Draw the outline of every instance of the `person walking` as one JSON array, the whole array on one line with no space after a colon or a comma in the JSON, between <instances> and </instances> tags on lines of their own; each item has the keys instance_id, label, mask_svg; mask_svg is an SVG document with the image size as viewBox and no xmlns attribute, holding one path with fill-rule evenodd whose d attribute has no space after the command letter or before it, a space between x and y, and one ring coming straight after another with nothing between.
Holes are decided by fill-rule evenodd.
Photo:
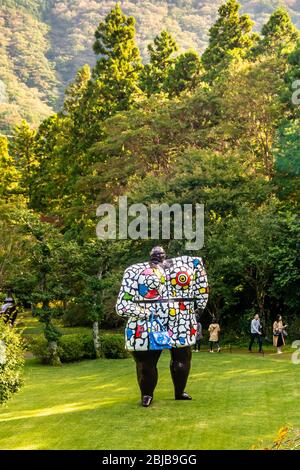
<instances>
[{"instance_id":1,"label":"person walking","mask_svg":"<svg viewBox=\"0 0 300 470\"><path fill-rule=\"evenodd\" d=\"M282 316L278 314L274 323L273 324L273 345L277 348L277 352L278 354L282 354L282 348L285 344L285 334L286 336L285 328L288 326L283 324Z\"/></svg>"},{"instance_id":2,"label":"person walking","mask_svg":"<svg viewBox=\"0 0 300 470\"><path fill-rule=\"evenodd\" d=\"M219 334L221 330L219 324L215 318L213 318L212 322L209 326L208 330L210 334L209 340L210 346L210 353L213 353L215 347L217 348L217 352L220 352L221 350L219 343Z\"/></svg>"},{"instance_id":3,"label":"person walking","mask_svg":"<svg viewBox=\"0 0 300 470\"><path fill-rule=\"evenodd\" d=\"M202 325L199 319L197 319L197 327L196 340L194 348L194 352L200 352L201 342L201 341L203 338L203 330Z\"/></svg>"},{"instance_id":4,"label":"person walking","mask_svg":"<svg viewBox=\"0 0 300 470\"><path fill-rule=\"evenodd\" d=\"M252 352L252 348L253 344L256 339L258 340L259 350L260 354L261 353L263 352L262 345L262 339L261 324L260 319L258 314L255 314L255 315L251 322L251 337L249 347L249 352Z\"/></svg>"}]
</instances>

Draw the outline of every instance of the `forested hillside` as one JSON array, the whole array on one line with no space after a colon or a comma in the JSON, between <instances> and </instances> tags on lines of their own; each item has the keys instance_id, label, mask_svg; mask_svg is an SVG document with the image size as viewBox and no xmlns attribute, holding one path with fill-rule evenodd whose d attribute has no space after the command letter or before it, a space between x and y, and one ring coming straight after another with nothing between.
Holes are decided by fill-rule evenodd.
<instances>
[{"instance_id":1,"label":"forested hillside","mask_svg":"<svg viewBox=\"0 0 300 470\"><path fill-rule=\"evenodd\" d=\"M92 48L96 26L114 6L114 0L1 0L0 5L1 9L0 18L0 130L5 133L10 133L12 126L23 117L35 125L60 106L66 84L73 80L77 69L85 63L95 65L95 55ZM184 50L192 48L202 53L207 43L209 29L216 17L218 8L222 1L198 0L134 0L120 2L125 13L136 18L136 38L144 61L148 61L147 46L162 29L166 29L174 35L178 44ZM286 5L295 24L300 26L300 3L296 0L241 0L242 11L249 13L256 24L253 30L260 30L273 10L280 4Z\"/></svg>"}]
</instances>

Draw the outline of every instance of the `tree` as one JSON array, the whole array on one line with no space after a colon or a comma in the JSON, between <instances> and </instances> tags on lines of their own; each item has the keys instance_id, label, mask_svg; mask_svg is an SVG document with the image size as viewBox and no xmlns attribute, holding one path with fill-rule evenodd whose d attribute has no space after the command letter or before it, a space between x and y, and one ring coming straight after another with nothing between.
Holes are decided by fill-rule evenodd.
<instances>
[{"instance_id":1,"label":"tree","mask_svg":"<svg viewBox=\"0 0 300 470\"><path fill-rule=\"evenodd\" d=\"M39 127L35 137L34 148L34 154L37 164L34 169L32 178L34 182L31 189L31 202L30 206L34 209L55 216L61 215L62 208L66 207L69 200L68 195L73 187L75 176L74 174L78 164L79 158L72 144L73 132L72 119L62 114L54 114L42 122Z\"/></svg>"},{"instance_id":2,"label":"tree","mask_svg":"<svg viewBox=\"0 0 300 470\"><path fill-rule=\"evenodd\" d=\"M175 62L174 54L178 49L176 42L172 35L167 31L163 30L159 35L155 37L153 44L148 44L148 52L150 56L150 63L146 64L141 74L141 88L144 90L148 97L155 93L162 91L170 69Z\"/></svg>"},{"instance_id":3,"label":"tree","mask_svg":"<svg viewBox=\"0 0 300 470\"><path fill-rule=\"evenodd\" d=\"M298 287L300 280L299 244L300 234L300 226L299 219L296 213L293 213L288 210L280 212L280 222L277 240L271 250L271 258L273 259L274 273L274 279L270 291L271 295L281 304L284 310L285 314L292 314L294 318L298 316L300 305L300 296Z\"/></svg>"},{"instance_id":4,"label":"tree","mask_svg":"<svg viewBox=\"0 0 300 470\"><path fill-rule=\"evenodd\" d=\"M277 239L279 226L276 214L276 208L267 203L257 208L244 206L240 208L236 217L230 217L216 225L207 242L208 255L211 260L209 264L211 273L212 299L218 296L218 294L224 295L224 286L231 286L232 295L243 297L249 296L249 303L267 324L269 319L268 300L273 279L274 263L273 249ZM217 288L213 289L215 282ZM225 303L225 311L228 311Z\"/></svg>"},{"instance_id":5,"label":"tree","mask_svg":"<svg viewBox=\"0 0 300 470\"><path fill-rule=\"evenodd\" d=\"M286 122L279 128L277 145L275 146L276 166L276 170L286 174L287 175L292 175L299 176L300 172L300 141L299 137L300 131L300 120L293 120L295 121Z\"/></svg>"},{"instance_id":6,"label":"tree","mask_svg":"<svg viewBox=\"0 0 300 470\"><path fill-rule=\"evenodd\" d=\"M23 264L26 257L26 251L24 248L24 237L20 230L19 221L20 217L20 213L24 211L24 201L21 197L17 199L11 199L6 203L0 202L0 231L1 235L0 240L0 292L6 292L13 289L10 279L17 273L20 273Z\"/></svg>"},{"instance_id":7,"label":"tree","mask_svg":"<svg viewBox=\"0 0 300 470\"><path fill-rule=\"evenodd\" d=\"M282 99L287 105L291 109L292 115L299 118L300 116L300 105L299 107L300 99L300 41L299 39L295 48L288 56L288 64L285 77L286 87L285 91L282 94Z\"/></svg>"},{"instance_id":8,"label":"tree","mask_svg":"<svg viewBox=\"0 0 300 470\"><path fill-rule=\"evenodd\" d=\"M72 83L66 88L64 100L63 109L67 114L73 116L80 108L82 99L86 93L89 82L91 78L91 74L90 65L86 64L79 69L76 75L74 82Z\"/></svg>"},{"instance_id":9,"label":"tree","mask_svg":"<svg viewBox=\"0 0 300 470\"><path fill-rule=\"evenodd\" d=\"M29 283L31 280L31 285L28 290L28 280L25 280L25 284L24 295L29 296L31 302L33 315L37 316L44 325L44 334L48 344L51 364L56 365L60 364L57 341L61 334L59 330L53 325L53 319L57 313L57 307L50 303L63 299L66 293L61 285L58 281L57 268L55 261L55 251L59 249L61 236L57 230L48 223L42 223L35 215L29 214L23 223L23 228L24 232L29 238L27 257L28 264L27 269L30 273ZM15 280L17 286L24 278L25 272L19 281Z\"/></svg>"},{"instance_id":10,"label":"tree","mask_svg":"<svg viewBox=\"0 0 300 470\"><path fill-rule=\"evenodd\" d=\"M298 119L288 121L286 120L282 122L277 132L277 137L274 143L275 169L275 183L277 187L277 194L287 207L295 205L299 199L300 161L300 141L299 137L300 131L300 120Z\"/></svg>"},{"instance_id":11,"label":"tree","mask_svg":"<svg viewBox=\"0 0 300 470\"><path fill-rule=\"evenodd\" d=\"M296 43L299 38L299 33L293 23L286 8L280 7L272 13L267 23L262 27L262 36L254 47L253 52L254 58L259 55L280 54L288 52L295 47Z\"/></svg>"},{"instance_id":12,"label":"tree","mask_svg":"<svg viewBox=\"0 0 300 470\"><path fill-rule=\"evenodd\" d=\"M203 74L203 69L200 57L196 52L192 51L188 51L184 53L179 55L176 59L174 66L169 68L167 76L164 83L164 90L168 93L170 97L177 96L184 90L194 90L199 83L201 79L201 75Z\"/></svg>"},{"instance_id":13,"label":"tree","mask_svg":"<svg viewBox=\"0 0 300 470\"><path fill-rule=\"evenodd\" d=\"M20 176L14 165L14 161L12 157L8 154L8 142L6 136L0 136L0 198L4 201L8 202L12 195L18 193L18 182Z\"/></svg>"},{"instance_id":14,"label":"tree","mask_svg":"<svg viewBox=\"0 0 300 470\"><path fill-rule=\"evenodd\" d=\"M36 143L35 139L36 135L36 131L30 128L27 122L23 120L20 124L15 127L14 133L10 148L11 154L14 159L16 168L20 174L20 186L24 195L28 198L29 204L31 203L34 185L35 185L34 177L39 164L35 153L36 147Z\"/></svg>"},{"instance_id":15,"label":"tree","mask_svg":"<svg viewBox=\"0 0 300 470\"><path fill-rule=\"evenodd\" d=\"M92 78L89 82L82 104L81 124L89 144L101 136L101 122L109 116L119 111L130 108L141 93L138 84L139 75L142 65L139 50L135 41L135 19L131 16L127 17L123 14L119 2L98 26L95 33L96 40L93 47L95 54L100 56L92 72Z\"/></svg>"},{"instance_id":16,"label":"tree","mask_svg":"<svg viewBox=\"0 0 300 470\"><path fill-rule=\"evenodd\" d=\"M211 81L218 77L221 71L227 68L233 58L245 57L251 48L257 36L252 31L252 27L254 23L247 14L239 15L240 5L236 0L227 0L227 2L219 7L219 16L216 22L209 30L209 44L202 56L202 61L206 71L208 81Z\"/></svg>"},{"instance_id":17,"label":"tree","mask_svg":"<svg viewBox=\"0 0 300 470\"><path fill-rule=\"evenodd\" d=\"M263 172L270 179L274 173L274 161L273 146L276 134L276 130L282 118L285 109L279 96L284 87L284 64L271 57L260 62L254 63L245 61L233 62L227 71L214 87L212 94L218 98L219 113L222 117L211 132L211 138L226 151L226 148L235 148L247 153L249 161L251 159L254 170Z\"/></svg>"}]
</instances>

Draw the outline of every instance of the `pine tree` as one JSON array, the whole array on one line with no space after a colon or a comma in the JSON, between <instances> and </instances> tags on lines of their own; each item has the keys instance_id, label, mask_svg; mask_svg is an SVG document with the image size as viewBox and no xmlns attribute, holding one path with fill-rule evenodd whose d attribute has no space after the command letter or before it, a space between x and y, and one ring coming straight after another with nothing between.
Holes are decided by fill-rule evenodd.
<instances>
[{"instance_id":1,"label":"pine tree","mask_svg":"<svg viewBox=\"0 0 300 470\"><path fill-rule=\"evenodd\" d=\"M100 81L103 86L102 92L104 97L110 101L111 107L107 112L110 112L117 107L118 110L126 109L132 104L135 94L139 91L137 85L138 78L142 65L139 50L135 41L135 20L132 16L126 17L123 13L119 4L107 15L104 22L100 23L95 33L96 40L93 47L95 53L102 56L98 60L93 72L93 77L95 81Z\"/></svg>"},{"instance_id":2,"label":"pine tree","mask_svg":"<svg viewBox=\"0 0 300 470\"><path fill-rule=\"evenodd\" d=\"M132 16L126 17L123 13L118 3L98 26L95 33L96 40L93 47L95 54L100 56L92 72L92 78L88 84L87 90L81 102L81 114L78 118L85 141L85 146L89 147L93 142L101 137L101 122L109 116L119 111L129 109L141 93L138 84L139 76L142 66L139 50L135 41L135 20Z\"/></svg>"},{"instance_id":3,"label":"pine tree","mask_svg":"<svg viewBox=\"0 0 300 470\"><path fill-rule=\"evenodd\" d=\"M19 174L15 167L13 158L9 155L8 148L8 139L4 136L0 136L0 197L1 201L8 200L11 196L17 192L18 188L18 184Z\"/></svg>"},{"instance_id":4,"label":"pine tree","mask_svg":"<svg viewBox=\"0 0 300 470\"><path fill-rule=\"evenodd\" d=\"M36 131L30 128L30 127L24 119L20 124L15 127L14 134L11 145L11 153L15 161L15 165L20 174L20 186L25 197L27 197L30 205L34 183L34 176L39 165L39 163L35 153L36 149Z\"/></svg>"},{"instance_id":5,"label":"pine tree","mask_svg":"<svg viewBox=\"0 0 300 470\"><path fill-rule=\"evenodd\" d=\"M248 15L239 13L240 5L236 0L227 0L227 3L221 5L218 11L219 16L216 22L209 31L209 44L202 56L202 61L207 73L207 77L208 81L213 81L224 68L225 70L233 58L245 57L252 46L257 36L252 32L253 22Z\"/></svg>"},{"instance_id":6,"label":"pine tree","mask_svg":"<svg viewBox=\"0 0 300 470\"><path fill-rule=\"evenodd\" d=\"M253 53L255 57L262 54L270 54L275 53L280 54L285 51L287 52L295 47L299 34L290 17L288 12L285 8L281 7L273 12L268 21L262 28L262 37L259 41L256 47L253 48Z\"/></svg>"},{"instance_id":7,"label":"pine tree","mask_svg":"<svg viewBox=\"0 0 300 470\"><path fill-rule=\"evenodd\" d=\"M167 78L170 68L175 62L174 54L178 49L178 47L175 40L170 33L166 31L162 31L154 40L153 44L148 44L148 51L150 58L149 64L146 64L141 74L141 87L143 91L145 91L148 97L155 93L159 93L163 89L164 83Z\"/></svg>"},{"instance_id":8,"label":"pine tree","mask_svg":"<svg viewBox=\"0 0 300 470\"><path fill-rule=\"evenodd\" d=\"M87 89L88 84L91 78L91 74L90 65L86 64L79 69L76 75L74 82L72 83L66 88L65 93L64 105L63 107L65 112L69 115L73 115L79 109L81 105L81 101Z\"/></svg>"},{"instance_id":9,"label":"pine tree","mask_svg":"<svg viewBox=\"0 0 300 470\"><path fill-rule=\"evenodd\" d=\"M169 68L169 72L164 84L164 88L171 98L173 96L178 96L182 91L187 90L192 90L196 88L200 81L203 70L201 59L197 53L193 51L188 51L179 55L176 60L174 67Z\"/></svg>"}]
</instances>

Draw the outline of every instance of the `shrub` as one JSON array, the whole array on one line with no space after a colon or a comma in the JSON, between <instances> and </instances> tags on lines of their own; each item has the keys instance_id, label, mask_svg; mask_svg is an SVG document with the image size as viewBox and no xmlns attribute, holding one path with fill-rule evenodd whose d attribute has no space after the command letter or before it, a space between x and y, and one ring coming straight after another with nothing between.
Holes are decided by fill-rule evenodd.
<instances>
[{"instance_id":1,"label":"shrub","mask_svg":"<svg viewBox=\"0 0 300 470\"><path fill-rule=\"evenodd\" d=\"M84 359L90 359L95 358L95 353L92 335L79 333L64 335L58 340L58 352L61 362L65 363L69 362L78 361ZM110 359L122 359L128 357L128 353L124 348L124 340L123 335L117 334L108 334L100 337L101 343L102 357ZM49 364L50 362L50 355L47 342L44 337L40 336L30 340L28 347L36 357L40 359L42 363Z\"/></svg>"},{"instance_id":2,"label":"shrub","mask_svg":"<svg viewBox=\"0 0 300 470\"><path fill-rule=\"evenodd\" d=\"M39 358L41 362L45 364L49 364L51 361L51 354L48 348L48 344L46 339L42 336L36 336L36 337L28 339L27 340L27 349L31 351L35 357Z\"/></svg>"},{"instance_id":3,"label":"shrub","mask_svg":"<svg viewBox=\"0 0 300 470\"><path fill-rule=\"evenodd\" d=\"M124 339L123 335L117 334L108 334L101 337L101 346L102 354L105 358L110 359L120 359L128 357L129 353L124 348Z\"/></svg>"},{"instance_id":4,"label":"shrub","mask_svg":"<svg viewBox=\"0 0 300 470\"><path fill-rule=\"evenodd\" d=\"M21 337L15 331L15 330L0 321L0 404L6 402L11 396L13 394L19 390L22 384L22 371L24 363L23 352Z\"/></svg>"},{"instance_id":5,"label":"shrub","mask_svg":"<svg viewBox=\"0 0 300 470\"><path fill-rule=\"evenodd\" d=\"M70 304L64 312L62 319L63 325L66 326L74 327L79 326L89 326L91 325L91 321L89 318L89 310L87 306L78 304Z\"/></svg>"},{"instance_id":6,"label":"shrub","mask_svg":"<svg viewBox=\"0 0 300 470\"><path fill-rule=\"evenodd\" d=\"M298 315L292 322L287 322L289 323L288 330L289 337L290 341L299 340L300 340L300 319Z\"/></svg>"},{"instance_id":7,"label":"shrub","mask_svg":"<svg viewBox=\"0 0 300 470\"><path fill-rule=\"evenodd\" d=\"M82 359L89 358L95 358L95 354L93 342L91 335L75 334L71 334L62 336L59 341L59 355L62 362L67 362L78 361Z\"/></svg>"},{"instance_id":8,"label":"shrub","mask_svg":"<svg viewBox=\"0 0 300 470\"><path fill-rule=\"evenodd\" d=\"M85 334L71 334L69 335L65 335L60 338L58 342L58 353L62 363L77 361L88 358L94 358L95 354L92 336ZM42 363L49 364L51 361L51 355L48 346L48 344L44 337L37 337L30 341L30 347L33 354L40 359Z\"/></svg>"}]
</instances>

